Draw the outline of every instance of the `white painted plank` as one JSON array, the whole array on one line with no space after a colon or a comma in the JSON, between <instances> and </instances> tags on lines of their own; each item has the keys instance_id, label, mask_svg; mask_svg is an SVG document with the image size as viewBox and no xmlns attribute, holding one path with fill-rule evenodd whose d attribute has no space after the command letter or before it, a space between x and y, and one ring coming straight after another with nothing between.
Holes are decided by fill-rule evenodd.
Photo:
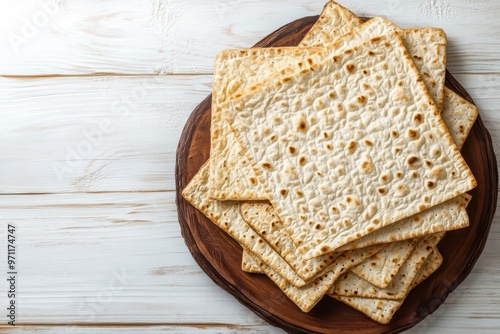
<instances>
[{"instance_id":1,"label":"white painted plank","mask_svg":"<svg viewBox=\"0 0 500 334\"><path fill-rule=\"evenodd\" d=\"M300 17L319 14L325 1L304 0L299 2L288 0L269 1L263 0L242 1L196 0L177 1L171 0L111 0L104 3L98 0L49 1L58 4L48 8L40 4L50 0L26 0L20 5L13 5L13 1L0 1L0 75L28 75L114 73L135 74L170 73L212 73L214 56L222 49L248 47L279 27ZM381 15L404 27L438 26L445 29L449 38L449 68L454 72L500 72L498 63L500 43L497 37L500 33L500 3L496 0L473 1L469 0L392 0L381 4L379 0L340 1L359 15L370 16Z\"/></svg>"},{"instance_id":2,"label":"white painted plank","mask_svg":"<svg viewBox=\"0 0 500 334\"><path fill-rule=\"evenodd\" d=\"M57 1L52 14L47 14L38 0L30 0L17 8L4 2L0 9L0 18L2 35L0 47L3 51L0 58L0 73L18 75L47 74L79 74L100 72L137 74L164 73L211 73L199 65L213 58L216 52L222 48L250 45L277 28L295 18L317 14L323 5L314 1L295 4L291 1L216 1L192 0L183 2L168 0L116 0L103 2L96 0ZM46 15L48 21L36 28L37 17ZM34 25L32 35L25 26ZM268 19L258 21L259 16Z\"/></svg>"},{"instance_id":3,"label":"white painted plank","mask_svg":"<svg viewBox=\"0 0 500 334\"><path fill-rule=\"evenodd\" d=\"M2 40L2 74L64 73L63 74L106 72L117 73L155 73L155 67L168 69L170 60L165 48L168 44L166 33L170 25L166 19L171 17L166 11L166 2L133 0L125 1L63 1L59 0L49 1L28 0L22 2L22 6L15 5L10 1L3 1L0 6Z\"/></svg>"},{"instance_id":4,"label":"white painted plank","mask_svg":"<svg viewBox=\"0 0 500 334\"><path fill-rule=\"evenodd\" d=\"M147 193L120 193L56 195L2 196L0 203L0 240L6 240L7 224L14 224L16 228L18 286L18 319L18 324L131 323L167 324L182 323L257 325L265 323L240 304L231 296L215 285L195 263L188 251L181 236L172 192L151 192ZM2 279L0 283L0 305L6 305L6 280ZM4 269L6 262L1 260L0 265Z\"/></svg>"},{"instance_id":5,"label":"white painted plank","mask_svg":"<svg viewBox=\"0 0 500 334\"><path fill-rule=\"evenodd\" d=\"M174 176L175 154L179 138L185 123L193 108L210 93L212 76L177 76L107 77L65 77L34 79L14 79L0 78L0 113L2 120L0 124L0 155L1 193L93 192L98 191L153 191L174 189Z\"/></svg>"},{"instance_id":6,"label":"white painted plank","mask_svg":"<svg viewBox=\"0 0 500 334\"><path fill-rule=\"evenodd\" d=\"M218 334L222 333L227 334L241 334L245 333L254 334L272 334L285 333L281 330L269 325L242 326L238 325L222 325L201 325L153 326L120 326L116 327L110 326L92 326L88 327L78 326L35 326L19 327L10 330L14 333L19 334L92 334L97 333L108 334L157 334L161 333L192 334Z\"/></svg>"}]
</instances>

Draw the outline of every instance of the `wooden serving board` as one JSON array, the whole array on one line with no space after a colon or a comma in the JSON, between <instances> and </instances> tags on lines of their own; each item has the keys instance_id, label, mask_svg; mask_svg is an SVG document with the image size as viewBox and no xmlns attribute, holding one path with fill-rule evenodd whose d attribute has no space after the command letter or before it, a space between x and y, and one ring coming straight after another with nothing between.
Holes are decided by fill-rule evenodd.
<instances>
[{"instance_id":1,"label":"wooden serving board","mask_svg":"<svg viewBox=\"0 0 500 334\"><path fill-rule=\"evenodd\" d=\"M182 198L181 191L209 157L210 145L210 119L211 96L209 96L194 109L183 131L177 150L176 173L176 184L178 215L183 237L194 259L213 281L231 294L240 302L268 322L291 333L326 333L341 332L372 333L396 333L412 327L437 309L454 289L467 277L483 249L495 211L497 199L498 177L496 161L490 136L479 116L462 151L478 182L478 187L471 192L473 198L467 209L472 223L468 228L448 233L438 247L444 258L442 266L428 279L411 292L388 326L379 324L357 311L333 299L325 297L308 313L304 313L294 304L264 275L247 274L241 270L242 249L235 241ZM286 25L268 36L254 46L296 46L319 17L315 16L302 18ZM455 79L448 72L446 85L467 99L472 102L471 98Z\"/></svg>"}]
</instances>

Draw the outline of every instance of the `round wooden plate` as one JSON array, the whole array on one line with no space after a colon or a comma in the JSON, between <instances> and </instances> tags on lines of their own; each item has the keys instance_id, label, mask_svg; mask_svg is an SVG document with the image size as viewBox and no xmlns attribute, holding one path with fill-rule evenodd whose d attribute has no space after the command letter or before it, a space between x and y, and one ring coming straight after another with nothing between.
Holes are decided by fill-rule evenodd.
<instances>
[{"instance_id":1,"label":"round wooden plate","mask_svg":"<svg viewBox=\"0 0 500 334\"><path fill-rule=\"evenodd\" d=\"M454 289L466 278L482 251L485 244L496 207L498 179L496 160L490 136L481 119L477 120L462 151L478 182L478 187L471 192L473 199L467 208L471 223L469 228L448 233L438 247L444 258L442 266L430 277L410 293L402 306L388 325L379 324L357 311L333 299L325 297L308 313L304 313L288 299L274 283L264 275L246 274L241 269L242 248L235 241L182 198L181 191L209 157L210 145L210 119L211 96L207 96L193 111L184 129L177 149L176 180L178 215L183 237L194 259L213 281L227 291L248 308L270 323L292 333L333 333L338 332L375 333L396 333L412 327L437 309ZM317 20L318 16L302 18L284 26L257 43L258 47L275 46L290 46L297 45L306 33ZM448 72L446 85L472 102L471 97Z\"/></svg>"}]
</instances>

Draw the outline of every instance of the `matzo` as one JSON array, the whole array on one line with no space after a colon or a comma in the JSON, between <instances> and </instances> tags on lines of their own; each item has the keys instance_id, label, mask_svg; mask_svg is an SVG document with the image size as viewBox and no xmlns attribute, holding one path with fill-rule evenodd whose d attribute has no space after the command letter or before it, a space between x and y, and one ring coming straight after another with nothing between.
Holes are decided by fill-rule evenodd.
<instances>
[{"instance_id":1,"label":"matzo","mask_svg":"<svg viewBox=\"0 0 500 334\"><path fill-rule=\"evenodd\" d=\"M443 111L443 106L444 89L446 68L446 56L447 38L445 33L442 29L430 28L421 29L403 30L399 32L404 44L425 84L427 89L437 106L438 110Z\"/></svg>"},{"instance_id":2,"label":"matzo","mask_svg":"<svg viewBox=\"0 0 500 334\"><path fill-rule=\"evenodd\" d=\"M228 50L221 53L216 57L212 101L211 158L209 190L211 198L222 200L267 200L266 196L239 144L220 114L217 107L220 103L241 95L244 91L256 88L276 77L282 77L308 67L326 55L318 49L288 48ZM352 18L352 13L345 13L345 9L336 4L329 4L316 24L299 46L312 44L325 47L330 53L344 50L349 46L358 45L363 38L374 37L396 31L400 33L406 46L416 61L417 69L421 70L423 80L435 101L442 101L445 66L445 56L446 37L441 29L420 29L403 31L388 21L381 18L375 18L361 25L361 20ZM325 38L323 31L331 31L331 38ZM340 38L345 33L352 30L352 34ZM304 61L309 57L309 62Z\"/></svg>"},{"instance_id":3,"label":"matzo","mask_svg":"<svg viewBox=\"0 0 500 334\"><path fill-rule=\"evenodd\" d=\"M467 205L471 198L469 195L462 195L451 200L389 226L383 228L375 232L341 247L341 250L355 249L375 244L386 243L424 236L430 231L434 233L462 228L468 226L469 220L466 210ZM446 125L453 136L453 132L464 134L462 138L466 138L477 116L477 108L473 105L466 101L460 101L455 97L456 93L446 88L444 109L441 115ZM260 219L264 224L271 225L273 221L277 224L282 224L279 220L273 219L266 222L264 213L260 213ZM261 210L264 211L274 210L270 203L259 203ZM468 114L468 117L453 118L455 108L461 109L464 116ZM457 141L457 146L461 147L464 141L459 139L453 139ZM460 119L469 119L469 121L457 121ZM403 256L398 259L404 262ZM463 124L463 128L459 128L459 124ZM377 285L375 281L371 281L372 284ZM259 226L253 226L254 228L259 229ZM384 267L380 270L386 271ZM266 236L261 234L266 240Z\"/></svg>"},{"instance_id":4,"label":"matzo","mask_svg":"<svg viewBox=\"0 0 500 334\"><path fill-rule=\"evenodd\" d=\"M417 286L421 283L437 270L443 262L443 258L436 247L434 247L433 252L429 256L427 260L422 267L417 276L412 284L411 289L415 288Z\"/></svg>"},{"instance_id":5,"label":"matzo","mask_svg":"<svg viewBox=\"0 0 500 334\"><path fill-rule=\"evenodd\" d=\"M413 251L419 240L418 238L415 238L391 243L383 249L353 268L351 268L351 272L373 285L382 289L387 287L397 275L399 271Z\"/></svg>"},{"instance_id":6,"label":"matzo","mask_svg":"<svg viewBox=\"0 0 500 334\"><path fill-rule=\"evenodd\" d=\"M471 199L470 195L464 194L441 204L432 207L422 212L380 229L368 235L343 246L338 250L341 251L363 247L375 244L391 242L424 236L430 233L435 233L463 228L469 226L469 219L466 208Z\"/></svg>"},{"instance_id":7,"label":"matzo","mask_svg":"<svg viewBox=\"0 0 500 334\"><path fill-rule=\"evenodd\" d=\"M469 219L466 210L467 205L472 198L468 195L462 195L439 205L431 208L413 216L383 228L341 247L340 251L364 247L375 244L386 243L413 238L420 237L430 233L435 233L463 228L469 226ZM469 132L477 115L477 108L466 101L463 103L449 103L447 99L456 100L455 93L446 89L444 109L441 115L446 125L451 132L464 133L465 139ZM455 108L467 108L463 110L465 115L469 115L469 121L461 122L450 116L446 117L453 114ZM271 204L260 203L261 209L264 211L274 210ZM463 128L458 127L459 124L464 124ZM459 138L457 146L461 147ZM269 220L268 224L272 224Z\"/></svg>"},{"instance_id":8,"label":"matzo","mask_svg":"<svg viewBox=\"0 0 500 334\"><path fill-rule=\"evenodd\" d=\"M279 81L254 93L229 102L221 107L234 132L244 148L267 194L299 251L307 259L322 255L378 229L450 199L475 187L476 181L456 147L398 35L394 33L387 37L375 38L360 47L356 47L319 65ZM436 177L429 177L433 168L440 171ZM425 172L413 169L424 167ZM322 203L331 203L326 208Z\"/></svg>"},{"instance_id":9,"label":"matzo","mask_svg":"<svg viewBox=\"0 0 500 334\"><path fill-rule=\"evenodd\" d=\"M334 298L355 309L363 313L372 319L382 324L387 324L391 321L394 314L400 307L404 301L398 300L389 300L366 298L350 297L334 295L328 295L333 298Z\"/></svg>"},{"instance_id":10,"label":"matzo","mask_svg":"<svg viewBox=\"0 0 500 334\"><path fill-rule=\"evenodd\" d=\"M244 249L242 255L242 267L241 267L244 272L258 274L263 274L263 272L255 261L248 252Z\"/></svg>"},{"instance_id":11,"label":"matzo","mask_svg":"<svg viewBox=\"0 0 500 334\"><path fill-rule=\"evenodd\" d=\"M444 108L441 115L445 123L448 128L453 139L457 145L457 147L461 149L465 142L472 127L478 116L478 111L477 107L470 103L448 88L445 88L444 95Z\"/></svg>"},{"instance_id":12,"label":"matzo","mask_svg":"<svg viewBox=\"0 0 500 334\"><path fill-rule=\"evenodd\" d=\"M434 233L467 227L469 223L466 207L471 197L467 195L462 195L447 202L389 226L383 228L371 234L342 247L343 250L365 247L373 244L388 243L393 241L426 235L430 231ZM412 250L411 245L407 244L396 253L388 251L388 246L379 252L387 255L394 254L393 258L388 260L386 256L373 255L374 259L365 259L365 264L371 262L370 267L364 267L372 274L369 275L361 269L363 263L350 270L376 286L383 288L391 281L387 279L396 274L401 264L405 262ZM456 98L454 92L446 88L444 109L441 115L445 123L450 131L462 134L466 138L477 116L477 108L465 100L461 101ZM268 203L258 203L262 212L257 213L259 220L263 225L253 225L251 220L244 218L247 223L258 232L263 226L282 225L277 217L267 220L270 216L274 216L273 207ZM452 117L455 108L459 108L460 117ZM462 146L464 140L455 139L458 147ZM266 241L270 241L265 234L259 233ZM374 267L380 269L381 276L378 271L371 271ZM273 212L266 216L265 212Z\"/></svg>"}]
</instances>

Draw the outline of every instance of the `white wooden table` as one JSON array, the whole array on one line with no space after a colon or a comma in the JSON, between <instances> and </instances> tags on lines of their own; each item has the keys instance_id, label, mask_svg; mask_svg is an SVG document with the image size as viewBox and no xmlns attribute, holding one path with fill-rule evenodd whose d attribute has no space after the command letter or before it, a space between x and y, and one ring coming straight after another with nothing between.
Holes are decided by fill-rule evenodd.
<instances>
[{"instance_id":1,"label":"white wooden table","mask_svg":"<svg viewBox=\"0 0 500 334\"><path fill-rule=\"evenodd\" d=\"M174 167L176 146L184 124L191 111L211 90L213 58L222 49L249 46L285 23L304 16L319 14L325 2L316 0L234 0L0 0L0 310L8 307L6 272L8 223L16 226L17 314L17 332L27 333L282 333L253 314L211 281L194 262L180 234L175 204ZM363 16L383 15L403 27L436 26L444 28L449 36L448 68L472 95L493 138L496 150L500 153L500 3L496 0L343 0L343 4ZM485 250L470 275L437 311L410 332L415 333L500 332L500 231L498 216L493 223ZM0 325L7 325L6 310L0 312Z\"/></svg>"}]
</instances>

